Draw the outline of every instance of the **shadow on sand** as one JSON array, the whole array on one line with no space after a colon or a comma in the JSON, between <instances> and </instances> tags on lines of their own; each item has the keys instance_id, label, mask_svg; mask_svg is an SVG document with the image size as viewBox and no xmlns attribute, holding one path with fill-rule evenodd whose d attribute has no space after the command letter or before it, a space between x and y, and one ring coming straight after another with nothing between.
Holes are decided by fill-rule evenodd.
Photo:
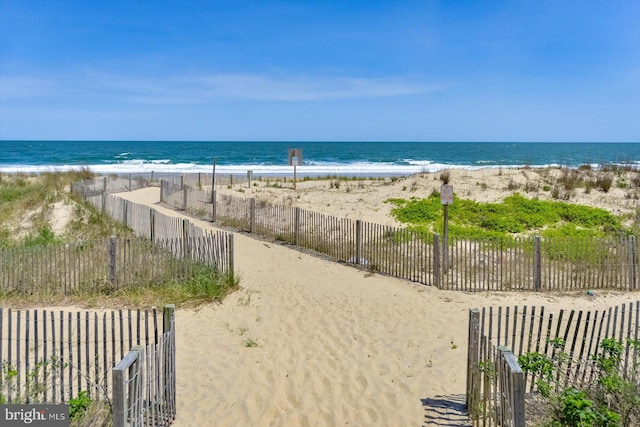
<instances>
[{"instance_id":1,"label":"shadow on sand","mask_svg":"<svg viewBox=\"0 0 640 427\"><path fill-rule=\"evenodd\" d=\"M444 426L467 427L472 426L472 422L468 416L466 406L464 393L459 395L437 396L430 398L420 399L425 410L425 415L423 427Z\"/></svg>"}]
</instances>

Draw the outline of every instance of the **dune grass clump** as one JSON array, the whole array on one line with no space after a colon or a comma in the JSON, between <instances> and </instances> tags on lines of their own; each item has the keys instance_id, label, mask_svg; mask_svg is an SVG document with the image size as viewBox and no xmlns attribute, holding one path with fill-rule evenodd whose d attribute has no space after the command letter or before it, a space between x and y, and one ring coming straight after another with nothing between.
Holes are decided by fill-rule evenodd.
<instances>
[{"instance_id":1,"label":"dune grass clump","mask_svg":"<svg viewBox=\"0 0 640 427\"><path fill-rule=\"evenodd\" d=\"M449 235L458 238L500 238L515 235L539 234L543 236L582 237L616 235L625 231L620 218L603 209L555 201L545 201L537 199L529 199L517 193L506 198L500 203L481 203L466 199L456 198L456 202L449 206ZM413 229L428 230L439 233L443 232L443 209L438 192L434 191L429 197L422 199L391 199L386 201L395 205L391 213L401 222L407 224Z\"/></svg>"}]
</instances>

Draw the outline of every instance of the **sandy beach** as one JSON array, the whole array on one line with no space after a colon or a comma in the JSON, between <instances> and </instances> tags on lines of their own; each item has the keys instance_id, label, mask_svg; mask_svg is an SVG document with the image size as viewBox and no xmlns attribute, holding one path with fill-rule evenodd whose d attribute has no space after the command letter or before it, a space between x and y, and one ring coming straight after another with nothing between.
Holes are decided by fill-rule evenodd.
<instances>
[{"instance_id":1,"label":"sandy beach","mask_svg":"<svg viewBox=\"0 0 640 427\"><path fill-rule=\"evenodd\" d=\"M580 294L492 293L469 293L446 291L355 269L242 233L235 233L235 264L242 288L221 303L177 311L177 417L174 426L399 426L466 425L452 416L434 424L428 415L430 398L457 402L465 391L467 323L468 309L473 307L519 305L544 305L546 310L573 309L599 309L639 299L637 293L598 292L594 298ZM397 224L389 215L391 206L383 201L391 197L424 197L440 185L437 174L427 174L390 181L346 181L337 188L329 181L305 181L292 188L274 188L263 181L247 189L247 184L218 189L222 192L290 205L338 216L385 224ZM513 192L513 181L522 186L539 178L538 198L547 196L539 173L533 170L486 170L478 171L452 171L452 183L458 195L483 201L495 201ZM617 213L634 211L636 203L622 189L614 188L608 193L576 191L573 201L608 208ZM159 188L149 188L119 195L135 202L148 204L173 215L181 215L158 204ZM191 219L205 229L213 224Z\"/></svg>"}]
</instances>

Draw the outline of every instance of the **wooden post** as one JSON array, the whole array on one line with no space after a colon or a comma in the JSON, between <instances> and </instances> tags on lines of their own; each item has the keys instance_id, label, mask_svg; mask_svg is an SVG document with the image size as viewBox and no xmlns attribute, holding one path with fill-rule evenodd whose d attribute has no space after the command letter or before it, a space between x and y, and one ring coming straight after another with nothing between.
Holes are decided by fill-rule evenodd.
<instances>
[{"instance_id":1,"label":"wooden post","mask_svg":"<svg viewBox=\"0 0 640 427\"><path fill-rule=\"evenodd\" d=\"M133 363L137 357L138 353L129 352L112 370L112 386L113 390L112 395L112 419L114 427L124 427L128 425L126 418L127 412L127 401L126 397L127 391L126 387L127 383L125 379L124 371Z\"/></svg>"},{"instance_id":2,"label":"wooden post","mask_svg":"<svg viewBox=\"0 0 640 427\"><path fill-rule=\"evenodd\" d=\"M534 288L536 291L540 291L542 282L541 265L541 236L535 236L534 239L534 283Z\"/></svg>"},{"instance_id":3,"label":"wooden post","mask_svg":"<svg viewBox=\"0 0 640 427\"><path fill-rule=\"evenodd\" d=\"M444 204L444 227L443 240L442 261L442 268L444 272L448 272L448 205Z\"/></svg>"},{"instance_id":4,"label":"wooden post","mask_svg":"<svg viewBox=\"0 0 640 427\"><path fill-rule=\"evenodd\" d=\"M228 267L229 269L229 273L233 275L234 273L234 235L230 233L228 235L228 251L229 263Z\"/></svg>"},{"instance_id":5,"label":"wooden post","mask_svg":"<svg viewBox=\"0 0 640 427\"><path fill-rule=\"evenodd\" d=\"M216 192L215 190L212 190L211 196L212 212L212 222L215 222L216 220L216 205L217 201Z\"/></svg>"},{"instance_id":6,"label":"wooden post","mask_svg":"<svg viewBox=\"0 0 640 427\"><path fill-rule=\"evenodd\" d=\"M109 280L112 286L115 287L117 286L117 267L116 263L117 257L116 236L111 236L109 240L109 255L110 259L109 266Z\"/></svg>"},{"instance_id":7,"label":"wooden post","mask_svg":"<svg viewBox=\"0 0 640 427\"><path fill-rule=\"evenodd\" d=\"M183 186L183 205L182 210L186 211L187 210L188 194L188 186L184 185L186 186Z\"/></svg>"},{"instance_id":8,"label":"wooden post","mask_svg":"<svg viewBox=\"0 0 640 427\"><path fill-rule=\"evenodd\" d=\"M150 214L150 238L151 242L155 242L156 229L155 231L156 226L155 219L155 212L154 208L149 210Z\"/></svg>"},{"instance_id":9,"label":"wooden post","mask_svg":"<svg viewBox=\"0 0 640 427\"><path fill-rule=\"evenodd\" d=\"M127 425L141 425L143 420L142 418L143 410L143 396L144 398L142 379L142 369L145 351L143 346L136 345L131 348L130 352L137 354L137 358L136 359L129 368L129 397L127 406L131 407L131 415Z\"/></svg>"},{"instance_id":10,"label":"wooden post","mask_svg":"<svg viewBox=\"0 0 640 427\"><path fill-rule=\"evenodd\" d=\"M123 218L122 223L123 221L124 226L128 226L128 206L129 202L128 200L124 200L123 203Z\"/></svg>"},{"instance_id":11,"label":"wooden post","mask_svg":"<svg viewBox=\"0 0 640 427\"><path fill-rule=\"evenodd\" d=\"M200 189L202 188L201 175L200 171L198 174L198 183L197 188Z\"/></svg>"},{"instance_id":12,"label":"wooden post","mask_svg":"<svg viewBox=\"0 0 640 427\"><path fill-rule=\"evenodd\" d=\"M185 184L184 185L185 178L184 174L185 173L181 174L181 178L180 187L183 188Z\"/></svg>"},{"instance_id":13,"label":"wooden post","mask_svg":"<svg viewBox=\"0 0 640 427\"><path fill-rule=\"evenodd\" d=\"M250 170L247 171L248 186L249 190L251 187L252 171Z\"/></svg>"},{"instance_id":14,"label":"wooden post","mask_svg":"<svg viewBox=\"0 0 640 427\"><path fill-rule=\"evenodd\" d=\"M102 214L105 214L106 212L106 194L104 193L102 194L101 203L101 210Z\"/></svg>"},{"instance_id":15,"label":"wooden post","mask_svg":"<svg viewBox=\"0 0 640 427\"><path fill-rule=\"evenodd\" d=\"M144 353L143 347L139 346L134 346L112 370L112 383L113 387L112 402L112 415L114 427L122 427L141 424L142 418L142 390L141 365ZM127 378L125 378L125 370L127 373ZM126 410L131 407L131 411ZM131 418L127 417L130 413Z\"/></svg>"},{"instance_id":16,"label":"wooden post","mask_svg":"<svg viewBox=\"0 0 640 427\"><path fill-rule=\"evenodd\" d=\"M509 377L505 379L498 379L501 384L510 384L511 388L508 393L501 389L499 394L503 400L507 396L510 401L504 405L500 405L504 408L507 404L511 411L511 420L504 420L507 422L503 425L510 425L514 427L525 427L525 404L524 397L525 391L524 374L515 357L509 348L500 346L498 349L501 356L499 363L506 363L508 367L508 372L503 372ZM505 415L503 410L501 415Z\"/></svg>"},{"instance_id":17,"label":"wooden post","mask_svg":"<svg viewBox=\"0 0 640 427\"><path fill-rule=\"evenodd\" d=\"M175 315L175 305L173 304L165 304L163 307L163 333L166 333L170 331L171 327L171 323Z\"/></svg>"},{"instance_id":18,"label":"wooden post","mask_svg":"<svg viewBox=\"0 0 640 427\"><path fill-rule=\"evenodd\" d=\"M132 176L130 172L128 175L129 185L128 190L131 191L132 191Z\"/></svg>"},{"instance_id":19,"label":"wooden post","mask_svg":"<svg viewBox=\"0 0 640 427\"><path fill-rule=\"evenodd\" d=\"M182 229L183 251L183 256L184 258L188 258L190 254L191 251L189 239L189 234L190 224L189 220L185 219L183 219L182 224L183 225Z\"/></svg>"},{"instance_id":20,"label":"wooden post","mask_svg":"<svg viewBox=\"0 0 640 427\"><path fill-rule=\"evenodd\" d=\"M212 192L215 188L216 174L216 164L217 160L215 157L213 160L212 180Z\"/></svg>"},{"instance_id":21,"label":"wooden post","mask_svg":"<svg viewBox=\"0 0 640 427\"><path fill-rule=\"evenodd\" d=\"M296 246L299 246L300 238L300 226L301 226L300 222L301 210L299 207L295 207L294 216L294 242Z\"/></svg>"},{"instance_id":22,"label":"wooden post","mask_svg":"<svg viewBox=\"0 0 640 427\"><path fill-rule=\"evenodd\" d=\"M637 286L637 268L636 259L635 240L635 236L629 236L629 249L630 277L629 290L635 290Z\"/></svg>"},{"instance_id":23,"label":"wooden post","mask_svg":"<svg viewBox=\"0 0 640 427\"><path fill-rule=\"evenodd\" d=\"M467 375L466 400L467 408L476 408L472 401L473 395L473 389L477 385L473 383L475 379L472 371L479 365L479 336L480 332L479 328L480 322L480 311L477 308L469 310L468 335Z\"/></svg>"},{"instance_id":24,"label":"wooden post","mask_svg":"<svg viewBox=\"0 0 640 427\"><path fill-rule=\"evenodd\" d=\"M356 220L356 262L358 265L362 264L362 225L361 220Z\"/></svg>"},{"instance_id":25,"label":"wooden post","mask_svg":"<svg viewBox=\"0 0 640 427\"><path fill-rule=\"evenodd\" d=\"M160 202L163 203L164 201L164 197L165 185L166 181L163 179L161 179L160 184Z\"/></svg>"},{"instance_id":26,"label":"wooden post","mask_svg":"<svg viewBox=\"0 0 640 427\"><path fill-rule=\"evenodd\" d=\"M169 361L169 363L165 360L164 373L165 384L163 388L164 390L164 402L168 403L175 401L175 347L170 344L170 352L166 357ZM175 319L175 304L165 304L163 308L163 335L171 334L169 338L172 342L175 336L175 331L172 327L172 323ZM164 345L166 349L168 343L164 340Z\"/></svg>"},{"instance_id":27,"label":"wooden post","mask_svg":"<svg viewBox=\"0 0 640 427\"><path fill-rule=\"evenodd\" d=\"M107 189L107 178L105 175L103 178L103 191L101 192L106 193Z\"/></svg>"},{"instance_id":28,"label":"wooden post","mask_svg":"<svg viewBox=\"0 0 640 427\"><path fill-rule=\"evenodd\" d=\"M249 232L252 233L254 232L255 214L256 205L255 204L255 198L251 198L250 201L250 217L249 222L250 220L249 228Z\"/></svg>"},{"instance_id":29,"label":"wooden post","mask_svg":"<svg viewBox=\"0 0 640 427\"><path fill-rule=\"evenodd\" d=\"M441 273L440 262L441 258L440 249L440 234L434 234L433 257L433 278L434 284L438 287L440 287L441 281Z\"/></svg>"}]
</instances>

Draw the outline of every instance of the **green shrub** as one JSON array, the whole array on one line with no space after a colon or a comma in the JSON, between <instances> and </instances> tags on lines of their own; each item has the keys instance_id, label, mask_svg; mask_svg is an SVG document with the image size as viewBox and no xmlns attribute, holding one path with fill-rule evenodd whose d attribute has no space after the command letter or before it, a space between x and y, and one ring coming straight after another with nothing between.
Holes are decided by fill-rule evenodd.
<instances>
[{"instance_id":1,"label":"green shrub","mask_svg":"<svg viewBox=\"0 0 640 427\"><path fill-rule=\"evenodd\" d=\"M89 398L87 391L81 390L77 397L69 399L69 414L70 420L76 419L83 415L92 403L92 399Z\"/></svg>"}]
</instances>

